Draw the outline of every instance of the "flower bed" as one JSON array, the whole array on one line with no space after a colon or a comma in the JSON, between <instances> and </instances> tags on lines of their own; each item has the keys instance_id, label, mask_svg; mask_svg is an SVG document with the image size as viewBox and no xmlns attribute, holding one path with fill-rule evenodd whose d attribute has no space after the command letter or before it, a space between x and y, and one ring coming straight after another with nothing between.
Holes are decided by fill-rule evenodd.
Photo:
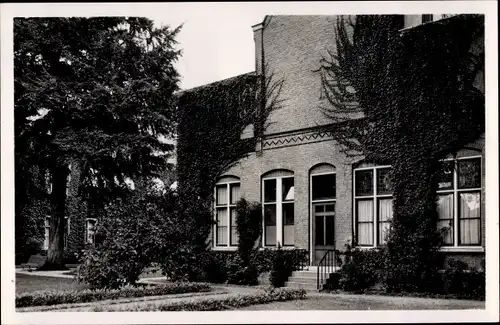
<instances>
[{"instance_id":1,"label":"flower bed","mask_svg":"<svg viewBox=\"0 0 500 325\"><path fill-rule=\"evenodd\" d=\"M16 307L41 306L46 306L60 304L79 303L97 301L108 299L114 299L138 297L157 296L172 294L176 294L192 292L208 292L211 288L208 284L202 283L168 283L170 284L157 285L145 287L129 287L113 290L83 290L79 291L75 290L71 291L40 291L16 295Z\"/></svg>"},{"instance_id":2,"label":"flower bed","mask_svg":"<svg viewBox=\"0 0 500 325\"><path fill-rule=\"evenodd\" d=\"M93 312L130 311L217 311L240 308L252 305L260 304L264 304L277 301L286 301L306 298L306 291L303 289L297 289L284 288L280 289L267 290L259 293L239 294L235 296L230 296L222 298L202 298L188 301L172 302L167 302L160 304L151 303L145 304L139 304L132 306L121 306L117 305L103 306L97 306L92 309Z\"/></svg>"}]
</instances>

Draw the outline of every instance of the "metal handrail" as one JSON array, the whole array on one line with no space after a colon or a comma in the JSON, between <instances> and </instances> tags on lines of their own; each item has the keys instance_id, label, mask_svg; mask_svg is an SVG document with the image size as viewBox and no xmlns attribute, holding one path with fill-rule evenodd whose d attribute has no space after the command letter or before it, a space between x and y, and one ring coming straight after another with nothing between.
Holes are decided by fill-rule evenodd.
<instances>
[{"instance_id":1,"label":"metal handrail","mask_svg":"<svg viewBox=\"0 0 500 325\"><path fill-rule=\"evenodd\" d=\"M318 264L317 271L317 289L321 291L321 287L325 284L329 277L331 273L335 272L337 265L337 255L338 251L334 249L328 249Z\"/></svg>"}]
</instances>

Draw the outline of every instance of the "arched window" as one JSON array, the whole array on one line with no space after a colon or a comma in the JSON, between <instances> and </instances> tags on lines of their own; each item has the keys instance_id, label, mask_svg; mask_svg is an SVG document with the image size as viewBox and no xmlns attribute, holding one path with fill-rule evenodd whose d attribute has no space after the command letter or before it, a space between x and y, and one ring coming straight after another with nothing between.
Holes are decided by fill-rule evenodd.
<instances>
[{"instance_id":1,"label":"arched window","mask_svg":"<svg viewBox=\"0 0 500 325\"><path fill-rule=\"evenodd\" d=\"M236 223L236 204L240 197L240 181L238 177L232 176L224 176L217 182L215 190L215 215L214 238L215 247L236 247L238 242L238 237Z\"/></svg>"},{"instance_id":2,"label":"arched window","mask_svg":"<svg viewBox=\"0 0 500 325\"><path fill-rule=\"evenodd\" d=\"M389 229L393 213L392 196L392 188L390 174L390 166L379 166L362 162L354 171L354 207L355 227L354 229L356 241L359 246L364 246L373 247L386 243L386 236Z\"/></svg>"},{"instance_id":3,"label":"arched window","mask_svg":"<svg viewBox=\"0 0 500 325\"><path fill-rule=\"evenodd\" d=\"M286 170L276 170L264 174L262 178L262 196L264 220L263 221L263 245L269 247L277 246L279 242L283 246L294 246L294 176L293 172Z\"/></svg>"},{"instance_id":4,"label":"arched window","mask_svg":"<svg viewBox=\"0 0 500 325\"><path fill-rule=\"evenodd\" d=\"M443 246L472 246L481 245L481 182L482 176L481 167L482 163L481 158L481 152L470 149L465 149L458 152L455 158L451 157L443 160L442 169L439 177L437 194L438 198L437 208L439 217L438 222L438 227L443 237Z\"/></svg>"}]
</instances>

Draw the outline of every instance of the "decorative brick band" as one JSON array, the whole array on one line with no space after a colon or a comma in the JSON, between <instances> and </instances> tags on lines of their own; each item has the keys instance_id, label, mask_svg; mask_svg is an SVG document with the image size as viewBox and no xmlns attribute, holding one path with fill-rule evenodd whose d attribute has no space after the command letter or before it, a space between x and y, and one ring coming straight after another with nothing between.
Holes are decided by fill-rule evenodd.
<instances>
[{"instance_id":1,"label":"decorative brick band","mask_svg":"<svg viewBox=\"0 0 500 325\"><path fill-rule=\"evenodd\" d=\"M299 133L293 133L278 135L272 135L265 138L263 142L262 149L265 150L280 148L285 147L305 144L323 141L328 141L333 139L331 132L326 131L310 130L306 130Z\"/></svg>"}]
</instances>

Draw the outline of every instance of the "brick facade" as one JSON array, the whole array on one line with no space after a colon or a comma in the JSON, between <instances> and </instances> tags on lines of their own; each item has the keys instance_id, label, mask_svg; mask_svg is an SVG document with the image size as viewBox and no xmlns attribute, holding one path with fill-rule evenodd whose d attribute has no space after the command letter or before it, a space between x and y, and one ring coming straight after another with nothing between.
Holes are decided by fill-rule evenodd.
<instances>
[{"instance_id":1,"label":"brick facade","mask_svg":"<svg viewBox=\"0 0 500 325\"><path fill-rule=\"evenodd\" d=\"M357 162L341 153L328 133L317 133L314 127L330 123L320 108L325 103L321 96L321 82L320 75L313 71L319 68L320 59L327 54L327 49L334 51L335 38L334 31L337 16L267 16L262 23L253 26L254 34L256 62L256 72L261 74L263 65L267 65L269 72L274 73L275 77L284 81L281 97L285 101L282 108L273 112L269 118L270 125L260 146L248 157L242 160L225 174L238 177L241 182L241 196L250 201L262 202L262 176L274 170L283 169L293 172L294 178L294 247L308 249L313 262L321 257L322 252L314 252L312 224L312 212L310 192L310 169L320 164L329 164L335 166L336 178L336 197L334 231L334 248L343 250L345 243L353 237L353 171ZM464 249L457 247L449 248L445 253L447 257L458 258L479 266L479 258L484 256L485 230L484 181L485 174L484 159L484 138L468 147L477 149L483 158L482 163L481 226L482 246ZM405 23L417 24L416 17L409 17ZM483 78L479 76L478 81L484 84Z\"/></svg>"}]
</instances>

